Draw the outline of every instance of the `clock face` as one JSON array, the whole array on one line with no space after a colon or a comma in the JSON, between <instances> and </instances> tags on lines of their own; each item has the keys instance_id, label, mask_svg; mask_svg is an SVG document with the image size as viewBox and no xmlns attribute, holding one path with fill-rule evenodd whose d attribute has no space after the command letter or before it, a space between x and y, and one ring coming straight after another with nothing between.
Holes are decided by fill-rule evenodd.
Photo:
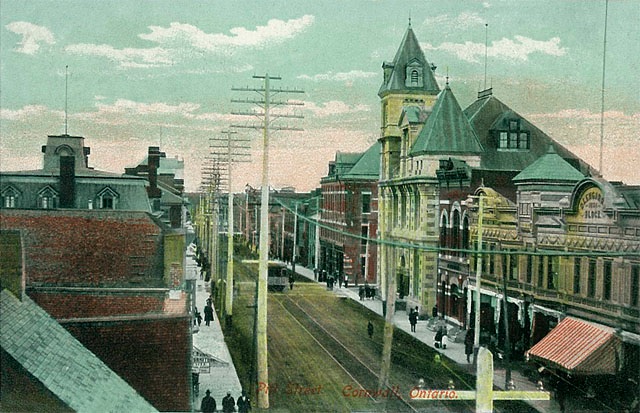
<instances>
[{"instance_id":1,"label":"clock face","mask_svg":"<svg viewBox=\"0 0 640 413\"><path fill-rule=\"evenodd\" d=\"M592 187L583 192L579 200L578 207L578 217L586 221L599 220L605 218L604 209L604 198L601 190L596 187Z\"/></svg>"}]
</instances>

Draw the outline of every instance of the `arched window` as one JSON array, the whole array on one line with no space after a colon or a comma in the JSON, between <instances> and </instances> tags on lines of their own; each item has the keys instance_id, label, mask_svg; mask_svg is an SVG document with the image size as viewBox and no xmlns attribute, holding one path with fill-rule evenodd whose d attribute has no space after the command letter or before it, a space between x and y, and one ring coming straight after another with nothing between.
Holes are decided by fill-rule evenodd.
<instances>
[{"instance_id":1,"label":"arched window","mask_svg":"<svg viewBox=\"0 0 640 413\"><path fill-rule=\"evenodd\" d=\"M457 209L453 211L452 217L451 236L451 247L455 249L460 248L460 213ZM453 255L459 255L459 252L453 252Z\"/></svg>"},{"instance_id":2,"label":"arched window","mask_svg":"<svg viewBox=\"0 0 640 413\"><path fill-rule=\"evenodd\" d=\"M440 218L440 238L439 243L440 247L448 247L448 241L447 237L448 233L447 226L448 226L447 213L445 209L442 214Z\"/></svg>"},{"instance_id":3,"label":"arched window","mask_svg":"<svg viewBox=\"0 0 640 413\"><path fill-rule=\"evenodd\" d=\"M419 78L419 74L417 70L412 70L411 73L411 86L418 86Z\"/></svg>"},{"instance_id":4,"label":"arched window","mask_svg":"<svg viewBox=\"0 0 640 413\"><path fill-rule=\"evenodd\" d=\"M469 220L467 216L465 216L463 220L462 237L462 243L461 248L465 249L469 249ZM467 254L468 253L464 253L461 255L466 256Z\"/></svg>"}]
</instances>

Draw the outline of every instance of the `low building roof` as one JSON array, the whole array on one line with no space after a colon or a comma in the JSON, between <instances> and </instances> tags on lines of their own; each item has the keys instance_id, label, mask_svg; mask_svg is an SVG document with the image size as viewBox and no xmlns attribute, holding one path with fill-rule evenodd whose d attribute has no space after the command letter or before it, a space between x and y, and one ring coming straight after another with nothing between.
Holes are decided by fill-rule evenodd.
<instances>
[{"instance_id":1,"label":"low building roof","mask_svg":"<svg viewBox=\"0 0 640 413\"><path fill-rule=\"evenodd\" d=\"M153 412L157 410L143 398L121 378L77 340L49 315L26 296L20 301L6 289L0 293L0 302L2 309L0 313L1 344L3 349L31 375L37 379L71 409L80 412Z\"/></svg>"}]
</instances>

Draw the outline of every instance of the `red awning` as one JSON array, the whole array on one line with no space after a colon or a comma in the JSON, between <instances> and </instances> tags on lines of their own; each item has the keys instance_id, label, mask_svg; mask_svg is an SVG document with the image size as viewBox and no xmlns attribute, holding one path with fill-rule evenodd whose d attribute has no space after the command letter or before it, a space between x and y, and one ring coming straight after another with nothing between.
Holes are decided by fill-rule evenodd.
<instances>
[{"instance_id":1,"label":"red awning","mask_svg":"<svg viewBox=\"0 0 640 413\"><path fill-rule=\"evenodd\" d=\"M584 375L617 374L618 370L619 353L621 349L621 340L614 333L614 329L567 316L539 342L530 349L527 353L530 359L537 359L552 367L556 367L570 373Z\"/></svg>"}]
</instances>

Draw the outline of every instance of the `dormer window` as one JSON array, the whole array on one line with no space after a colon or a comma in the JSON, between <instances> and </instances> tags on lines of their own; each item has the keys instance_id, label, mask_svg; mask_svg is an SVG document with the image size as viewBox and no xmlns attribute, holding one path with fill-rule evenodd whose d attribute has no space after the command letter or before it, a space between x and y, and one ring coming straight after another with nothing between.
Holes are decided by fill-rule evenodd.
<instances>
[{"instance_id":1,"label":"dormer window","mask_svg":"<svg viewBox=\"0 0 640 413\"><path fill-rule=\"evenodd\" d=\"M522 124L520 119L508 119L502 124L506 126L506 129L494 131L498 137L498 149L509 150L527 150L531 148L530 136L530 132L522 129Z\"/></svg>"},{"instance_id":2,"label":"dormer window","mask_svg":"<svg viewBox=\"0 0 640 413\"><path fill-rule=\"evenodd\" d=\"M9 186L2 190L2 206L5 208L17 208L17 201L19 196L19 192L13 187Z\"/></svg>"},{"instance_id":3,"label":"dormer window","mask_svg":"<svg viewBox=\"0 0 640 413\"><path fill-rule=\"evenodd\" d=\"M421 64L416 58L407 65L406 70L406 75L405 86L410 87L423 87L423 69Z\"/></svg>"},{"instance_id":4,"label":"dormer window","mask_svg":"<svg viewBox=\"0 0 640 413\"><path fill-rule=\"evenodd\" d=\"M47 186L38 193L38 197L37 201L38 205L38 208L45 209L50 209L57 208L57 204L58 194L51 186Z\"/></svg>"},{"instance_id":5,"label":"dormer window","mask_svg":"<svg viewBox=\"0 0 640 413\"><path fill-rule=\"evenodd\" d=\"M116 209L118 197L118 194L110 188L107 187L98 193L97 204L98 208L103 209Z\"/></svg>"}]
</instances>

